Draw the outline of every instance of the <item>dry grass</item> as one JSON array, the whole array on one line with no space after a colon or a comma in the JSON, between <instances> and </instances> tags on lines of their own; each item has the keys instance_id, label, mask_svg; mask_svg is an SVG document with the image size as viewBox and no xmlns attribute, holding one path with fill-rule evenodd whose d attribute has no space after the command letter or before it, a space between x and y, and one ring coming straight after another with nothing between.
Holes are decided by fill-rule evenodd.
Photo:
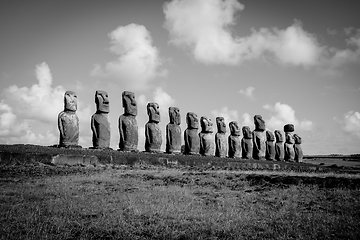
<instances>
[{"instance_id":1,"label":"dry grass","mask_svg":"<svg viewBox=\"0 0 360 240\"><path fill-rule=\"evenodd\" d=\"M334 188L330 189L315 185L298 185L264 182L260 184L249 181L247 177L253 174L270 176L273 172L227 171L186 171L162 168L152 169L132 169L119 167L118 169L107 169L76 174L21 178L5 178L1 180L0 211L0 239L342 239L360 239L360 189ZM286 173L296 178L298 173Z\"/></svg>"}]
</instances>

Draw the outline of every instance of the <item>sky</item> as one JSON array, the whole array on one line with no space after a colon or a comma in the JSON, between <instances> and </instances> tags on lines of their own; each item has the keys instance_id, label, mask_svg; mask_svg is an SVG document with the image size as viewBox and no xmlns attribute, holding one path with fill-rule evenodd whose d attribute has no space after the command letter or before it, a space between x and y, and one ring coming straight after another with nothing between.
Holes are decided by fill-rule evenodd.
<instances>
[{"instance_id":1,"label":"sky","mask_svg":"<svg viewBox=\"0 0 360 240\"><path fill-rule=\"evenodd\" d=\"M267 130L283 129L284 124L291 123L295 125L295 132L302 137L304 154L349 154L360 153L360 14L360 1L320 0L316 1L262 0L161 0L103 1L97 0L55 1L41 0L25 1L11 0L1 6L0 14L0 143L5 144L27 143L47 146L59 143L59 132L57 126L57 116L63 109L63 98L66 90L76 91L78 98L78 115L80 122L80 137L79 144L86 148L91 146L90 117L96 110L94 99L96 89L108 92L110 104L111 147L117 150L119 141L118 118L123 112L121 95L124 90L134 92L138 103L139 150L144 150L144 127L148 119L146 108L147 102L156 102L160 105L162 134L165 139L165 127L169 121L168 106L180 107L182 132L186 129L186 112L192 112L210 118L215 125L216 116L224 116L227 126L230 121L237 121L240 126L249 126L254 130L253 115L261 115L265 121Z\"/></svg>"}]
</instances>

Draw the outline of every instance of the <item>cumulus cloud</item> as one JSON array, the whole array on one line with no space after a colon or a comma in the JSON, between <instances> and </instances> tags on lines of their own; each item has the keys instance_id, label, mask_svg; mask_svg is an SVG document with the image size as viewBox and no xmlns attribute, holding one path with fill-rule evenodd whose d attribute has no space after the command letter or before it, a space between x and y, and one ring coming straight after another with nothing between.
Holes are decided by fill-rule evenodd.
<instances>
[{"instance_id":1,"label":"cumulus cloud","mask_svg":"<svg viewBox=\"0 0 360 240\"><path fill-rule=\"evenodd\" d=\"M20 87L13 85L3 90L4 99L0 100L0 142L7 143L20 143L43 144L47 145L56 143L58 138L57 128L57 117L59 112L63 110L63 98L65 90L63 86L52 87L52 75L49 66L44 62L36 66L35 72L38 83L34 84L30 87ZM84 121L88 122L90 117L90 106L82 106L81 100L78 104L81 110L77 111L80 121Z\"/></svg>"},{"instance_id":2,"label":"cumulus cloud","mask_svg":"<svg viewBox=\"0 0 360 240\"><path fill-rule=\"evenodd\" d=\"M255 88L251 86L247 87L244 91L243 89L239 90L239 93L244 96L252 100L255 100L254 93L253 95Z\"/></svg>"},{"instance_id":3,"label":"cumulus cloud","mask_svg":"<svg viewBox=\"0 0 360 240\"><path fill-rule=\"evenodd\" d=\"M250 127L254 125L253 118L254 117L251 117L249 113L243 113L241 119L242 117L242 126L248 126Z\"/></svg>"},{"instance_id":4,"label":"cumulus cloud","mask_svg":"<svg viewBox=\"0 0 360 240\"><path fill-rule=\"evenodd\" d=\"M359 138L360 138L360 113L355 111L349 111L348 113L344 114L343 118L341 119L334 118L334 120L338 122L341 126L344 131L355 135Z\"/></svg>"},{"instance_id":5,"label":"cumulus cloud","mask_svg":"<svg viewBox=\"0 0 360 240\"><path fill-rule=\"evenodd\" d=\"M305 119L300 121L296 118L295 114L295 110L290 106L286 104L278 102L276 103L275 103L274 107L268 104L263 106L263 108L273 113L273 114L270 118L270 119L265 120L266 122L266 127L272 130L278 129L281 130L285 124L294 124L296 130L300 130L307 131L312 130L314 126L313 122Z\"/></svg>"},{"instance_id":6,"label":"cumulus cloud","mask_svg":"<svg viewBox=\"0 0 360 240\"><path fill-rule=\"evenodd\" d=\"M239 14L245 7L236 0L174 0L164 4L163 10L165 15L165 28L169 31L171 43L177 46L189 48L197 61L207 64L226 64L230 65L241 64L242 62L254 59L266 59L270 58L284 65L302 66L306 68L315 66L324 68L327 67L339 66L347 62L358 61L358 50L359 52L358 38L349 38L347 41L349 45L354 45L354 49L349 48L344 50L332 48L320 45L315 36L304 30L300 21L295 20L293 24L285 29L271 28L262 28L258 30L252 29L251 35L243 37L234 36L231 27L236 24L236 19Z\"/></svg>"},{"instance_id":7,"label":"cumulus cloud","mask_svg":"<svg viewBox=\"0 0 360 240\"><path fill-rule=\"evenodd\" d=\"M238 112L235 110L228 109L228 107L224 107L219 110L216 109L211 111L211 113L214 117L215 120L217 116L218 117L224 117L226 124L227 124L232 121L238 121Z\"/></svg>"},{"instance_id":8,"label":"cumulus cloud","mask_svg":"<svg viewBox=\"0 0 360 240\"><path fill-rule=\"evenodd\" d=\"M111 40L111 44L110 51L119 57L118 58L108 63L103 67L98 64L95 65L91 72L92 76L115 80L121 82L121 84L127 88L138 90L142 90L147 88L150 81L157 77L161 77L166 75L167 71L162 68L162 61L160 57L158 49L153 45L150 33L143 25L130 24L125 26L120 26L108 35Z\"/></svg>"}]
</instances>

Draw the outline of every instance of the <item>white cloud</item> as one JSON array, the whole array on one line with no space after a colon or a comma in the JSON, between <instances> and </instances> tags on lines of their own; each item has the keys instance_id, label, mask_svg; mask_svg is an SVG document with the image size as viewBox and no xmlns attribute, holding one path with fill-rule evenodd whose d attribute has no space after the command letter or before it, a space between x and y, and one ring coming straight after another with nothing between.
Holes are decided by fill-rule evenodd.
<instances>
[{"instance_id":1,"label":"white cloud","mask_svg":"<svg viewBox=\"0 0 360 240\"><path fill-rule=\"evenodd\" d=\"M253 118L251 117L249 113L246 113L242 114L242 126L249 126L251 128L253 126L254 126Z\"/></svg>"},{"instance_id":2,"label":"white cloud","mask_svg":"<svg viewBox=\"0 0 360 240\"><path fill-rule=\"evenodd\" d=\"M35 71L38 82L30 87L20 87L13 85L5 89L3 93L5 98L0 101L0 142L7 143L24 143L49 145L54 144L58 141L57 119L59 112L63 111L64 97L65 90L63 86L52 87L52 76L49 66L44 62L37 65ZM82 102L78 101L79 110L77 112L82 127L85 124L89 125L90 113L90 106L83 106Z\"/></svg>"},{"instance_id":3,"label":"white cloud","mask_svg":"<svg viewBox=\"0 0 360 240\"><path fill-rule=\"evenodd\" d=\"M254 59L262 59L271 58L283 65L287 65L302 66L306 68L311 67L327 68L338 67L349 62L359 62L359 44L358 37L348 39L347 44L353 45L354 49L349 48L342 50L320 45L314 35L304 30L300 21L295 20L293 24L285 29L271 28L262 28L258 30L252 29L251 35L244 37L240 37L234 36L231 28L236 22L236 17L245 7L236 0L174 0L164 4L163 10L165 15L165 28L169 31L171 43L178 46L189 48L197 61L207 64L226 64L230 65L241 64L242 62Z\"/></svg>"},{"instance_id":4,"label":"white cloud","mask_svg":"<svg viewBox=\"0 0 360 240\"><path fill-rule=\"evenodd\" d=\"M152 39L148 30L142 25L131 24L124 26L120 26L109 34L109 38L111 39L111 44L110 51L118 56L117 59L107 63L104 68L97 64L95 64L91 72L92 76L100 77L108 79L113 79L120 82L126 88L137 90L142 90L147 88L150 81L157 77L161 77L166 75L167 71L162 68L162 61L159 55L158 49L152 45Z\"/></svg>"},{"instance_id":5,"label":"white cloud","mask_svg":"<svg viewBox=\"0 0 360 240\"><path fill-rule=\"evenodd\" d=\"M342 127L344 131L355 135L359 138L360 138L360 112L350 111L348 113L344 114L343 118L340 120L339 120L336 118L333 119L338 122Z\"/></svg>"},{"instance_id":6,"label":"white cloud","mask_svg":"<svg viewBox=\"0 0 360 240\"><path fill-rule=\"evenodd\" d=\"M227 125L232 121L238 121L238 112L235 110L231 110L227 108L229 107L224 107L219 110L212 110L211 113L214 117L215 120L217 116L218 117L224 117L225 121Z\"/></svg>"},{"instance_id":7,"label":"white cloud","mask_svg":"<svg viewBox=\"0 0 360 240\"><path fill-rule=\"evenodd\" d=\"M253 95L255 88L251 86L247 87L244 91L243 89L239 90L239 93L248 98L252 100L255 100L254 93Z\"/></svg>"},{"instance_id":8,"label":"white cloud","mask_svg":"<svg viewBox=\"0 0 360 240\"><path fill-rule=\"evenodd\" d=\"M266 127L272 130L279 129L277 130L282 130L284 125L287 124L294 124L296 130L310 131L314 126L313 122L305 119L301 121L298 120L295 115L295 110L290 106L289 105L278 102L273 107L268 104L263 106L264 109L269 110L269 111L274 113L274 115L270 117L271 118L266 120Z\"/></svg>"}]
</instances>

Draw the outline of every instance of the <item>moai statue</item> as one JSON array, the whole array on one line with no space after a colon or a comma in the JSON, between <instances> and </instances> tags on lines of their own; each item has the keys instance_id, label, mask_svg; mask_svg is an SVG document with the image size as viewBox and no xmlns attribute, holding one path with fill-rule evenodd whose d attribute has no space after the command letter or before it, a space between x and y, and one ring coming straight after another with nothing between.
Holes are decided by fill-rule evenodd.
<instances>
[{"instance_id":1,"label":"moai statue","mask_svg":"<svg viewBox=\"0 0 360 240\"><path fill-rule=\"evenodd\" d=\"M169 117L170 121L166 126L166 152L169 153L174 153L176 154L181 152L181 126L180 128L181 120L180 112L179 108L175 107L169 107Z\"/></svg>"},{"instance_id":2,"label":"moai statue","mask_svg":"<svg viewBox=\"0 0 360 240\"><path fill-rule=\"evenodd\" d=\"M252 134L249 126L243 126L242 130L243 134L243 137L241 141L242 154L242 158L245 159L252 159L253 147L253 143Z\"/></svg>"},{"instance_id":3,"label":"moai statue","mask_svg":"<svg viewBox=\"0 0 360 240\"><path fill-rule=\"evenodd\" d=\"M228 154L229 158L240 158L241 156L241 142L240 135L241 135L240 131L241 131L239 126L237 122L235 121L233 121L229 123L230 134L228 138Z\"/></svg>"},{"instance_id":4,"label":"moai statue","mask_svg":"<svg viewBox=\"0 0 360 240\"><path fill-rule=\"evenodd\" d=\"M295 158L294 143L295 143L293 135L294 129L294 125L292 124L286 124L284 127L285 136L284 153L284 160L287 161L293 162Z\"/></svg>"},{"instance_id":5,"label":"moai statue","mask_svg":"<svg viewBox=\"0 0 360 240\"><path fill-rule=\"evenodd\" d=\"M265 122L260 115L255 115L254 118L255 129L253 132L253 159L262 160L266 159L265 158L266 146L266 137L264 132L265 130Z\"/></svg>"},{"instance_id":6,"label":"moai statue","mask_svg":"<svg viewBox=\"0 0 360 240\"><path fill-rule=\"evenodd\" d=\"M147 106L147 113L149 117L149 121L146 123L145 128L145 151L148 152L160 152L160 150L162 142L161 130L159 126L160 118L159 105L156 103L148 103Z\"/></svg>"},{"instance_id":7,"label":"moai statue","mask_svg":"<svg viewBox=\"0 0 360 240\"><path fill-rule=\"evenodd\" d=\"M216 144L215 151L215 156L220 157L226 157L228 149L225 133L226 133L226 126L225 121L223 117L216 117L217 131L216 135L215 136L215 146Z\"/></svg>"},{"instance_id":8,"label":"moai statue","mask_svg":"<svg viewBox=\"0 0 360 240\"><path fill-rule=\"evenodd\" d=\"M77 106L77 96L75 92L71 91L66 91L64 95L64 110L58 114L58 127L60 134L59 147L82 148L78 145L79 137L79 119L76 114Z\"/></svg>"},{"instance_id":9,"label":"moai statue","mask_svg":"<svg viewBox=\"0 0 360 240\"><path fill-rule=\"evenodd\" d=\"M109 105L108 94L104 91L99 90L95 92L95 97L96 109L97 107L96 113L93 114L91 118L91 127L93 134L92 140L93 144L93 148L97 149L101 149L110 148L110 126L108 114L109 112Z\"/></svg>"},{"instance_id":10,"label":"moai statue","mask_svg":"<svg viewBox=\"0 0 360 240\"><path fill-rule=\"evenodd\" d=\"M186 116L187 129L184 132L184 144L185 142L184 150L184 154L191 155L198 155L200 150L200 139L198 135L199 121L196 114L191 112L188 112Z\"/></svg>"},{"instance_id":11,"label":"moai statue","mask_svg":"<svg viewBox=\"0 0 360 240\"><path fill-rule=\"evenodd\" d=\"M200 120L201 128L201 132L199 133L200 143L200 154L204 156L213 156L214 154L214 147L213 128L213 124L209 118L202 116Z\"/></svg>"},{"instance_id":12,"label":"moai statue","mask_svg":"<svg viewBox=\"0 0 360 240\"><path fill-rule=\"evenodd\" d=\"M275 159L275 143L274 145L275 138L274 134L270 131L266 131L266 152L265 156L266 160L274 161Z\"/></svg>"},{"instance_id":13,"label":"moai statue","mask_svg":"<svg viewBox=\"0 0 360 240\"><path fill-rule=\"evenodd\" d=\"M137 103L135 99L135 93L128 91L124 91L122 94L122 104L124 109L124 113L119 118L118 122L119 136L120 134L119 149L121 151L130 151L137 152L138 142L138 127L136 119L137 113Z\"/></svg>"},{"instance_id":14,"label":"moai statue","mask_svg":"<svg viewBox=\"0 0 360 240\"><path fill-rule=\"evenodd\" d=\"M276 140L275 147L275 159L278 161L284 161L284 149L283 136L280 130L275 130L275 136Z\"/></svg>"},{"instance_id":15,"label":"moai statue","mask_svg":"<svg viewBox=\"0 0 360 240\"><path fill-rule=\"evenodd\" d=\"M301 145L302 141L301 137L299 135L295 134L294 135L294 142L295 140L294 148L295 156L294 160L297 162L303 162L303 153Z\"/></svg>"}]
</instances>

